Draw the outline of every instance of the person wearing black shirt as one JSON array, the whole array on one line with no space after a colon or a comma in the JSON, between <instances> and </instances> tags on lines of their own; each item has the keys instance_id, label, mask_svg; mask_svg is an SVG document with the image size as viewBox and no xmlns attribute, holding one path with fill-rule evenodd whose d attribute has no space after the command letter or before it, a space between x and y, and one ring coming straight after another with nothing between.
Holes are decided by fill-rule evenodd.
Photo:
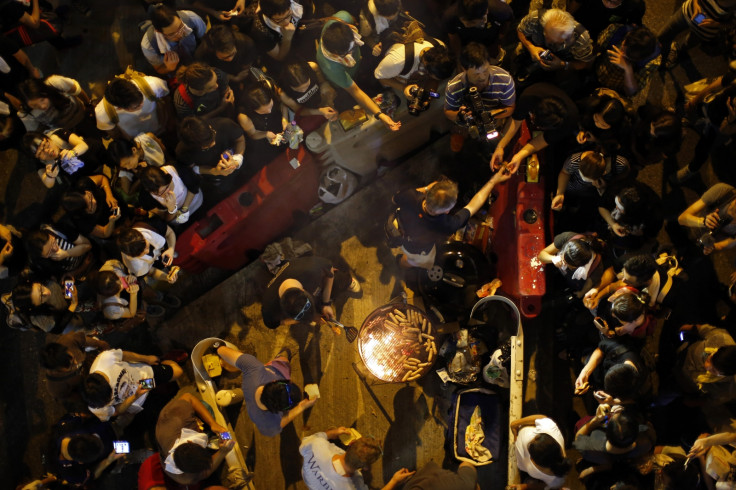
<instances>
[{"instance_id":1,"label":"person wearing black shirt","mask_svg":"<svg viewBox=\"0 0 736 490\"><path fill-rule=\"evenodd\" d=\"M329 320L336 318L332 305L335 295L348 290L355 293L360 292L360 284L350 274L336 269L329 260L321 257L312 256L294 259L287 263L268 284L262 300L262 313L264 324L269 328L274 329L282 325L288 326L301 322L309 323L315 319L318 313Z\"/></svg>"},{"instance_id":2,"label":"person wearing black shirt","mask_svg":"<svg viewBox=\"0 0 736 490\"><path fill-rule=\"evenodd\" d=\"M115 224L121 217L120 209L117 202L112 193L107 177L99 174L87 177L82 177L77 181L72 189L67 191L62 195L61 202L62 207L67 211L67 218L75 229L79 231L82 235L105 239L111 236L115 228Z\"/></svg>"},{"instance_id":3,"label":"person wearing black shirt","mask_svg":"<svg viewBox=\"0 0 736 490\"><path fill-rule=\"evenodd\" d=\"M448 35L450 47L455 56L459 60L462 48L472 42L477 42L487 47L491 60L495 60L493 64L500 64L503 51L501 44L505 35L508 31L514 16L511 7L500 0L459 0L448 8L443 18L444 28Z\"/></svg>"},{"instance_id":4,"label":"person wearing black shirt","mask_svg":"<svg viewBox=\"0 0 736 490\"><path fill-rule=\"evenodd\" d=\"M393 201L398 207L396 218L397 224L403 235L402 253L398 258L400 266L405 268L416 267L431 269L434 264L437 243L446 240L448 236L466 224L470 218L486 203L494 186L509 179L511 174L498 171L473 197L467 205L452 213L457 203L458 188L456 183L447 179L436 181L422 188L405 190L394 195Z\"/></svg>"},{"instance_id":5,"label":"person wearing black shirt","mask_svg":"<svg viewBox=\"0 0 736 490\"><path fill-rule=\"evenodd\" d=\"M575 19L587 29L592 39L597 39L598 35L610 24L642 25L642 21L646 10L646 3L642 0L572 0L567 10L574 15Z\"/></svg>"},{"instance_id":6,"label":"person wearing black shirt","mask_svg":"<svg viewBox=\"0 0 736 490\"><path fill-rule=\"evenodd\" d=\"M250 69L257 59L257 54L253 40L241 33L233 31L231 27L224 25L219 25L210 29L195 52L195 60L207 63L211 67L221 70L229 75L229 84L236 93L236 97L249 81L253 81Z\"/></svg>"},{"instance_id":7,"label":"person wearing black shirt","mask_svg":"<svg viewBox=\"0 0 736 490\"><path fill-rule=\"evenodd\" d=\"M515 173L518 169L520 163L530 156L554 143L559 143L565 140L574 138L578 130L579 115L577 107L570 97L560 88L548 83L537 83L527 88L517 100L516 107L511 119L511 124L498 144L491 160L491 168L498 169L504 161L505 148L509 145L525 119L531 130L542 131L539 135L530 140L525 146L512 157L508 163L508 172Z\"/></svg>"}]
</instances>

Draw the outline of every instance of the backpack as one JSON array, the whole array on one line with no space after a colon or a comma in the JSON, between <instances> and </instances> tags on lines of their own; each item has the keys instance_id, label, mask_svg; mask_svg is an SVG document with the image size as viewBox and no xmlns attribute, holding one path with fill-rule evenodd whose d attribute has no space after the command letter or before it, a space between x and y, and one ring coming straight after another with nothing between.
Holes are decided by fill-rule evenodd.
<instances>
[{"instance_id":1,"label":"backpack","mask_svg":"<svg viewBox=\"0 0 736 490\"><path fill-rule=\"evenodd\" d=\"M133 69L132 66L128 66L122 75L117 75L116 78L124 79L134 83L149 101L157 101L158 99L153 90L146 80L144 74ZM106 113L111 122L117 126L119 119L116 108L103 97L102 102Z\"/></svg>"},{"instance_id":2,"label":"backpack","mask_svg":"<svg viewBox=\"0 0 736 490\"><path fill-rule=\"evenodd\" d=\"M425 41L430 43L433 47L437 47L441 45L437 39L428 36L426 37L420 38L410 41L404 43L404 64L399 76L405 77L411 72L414 62L415 54L415 43Z\"/></svg>"}]
</instances>

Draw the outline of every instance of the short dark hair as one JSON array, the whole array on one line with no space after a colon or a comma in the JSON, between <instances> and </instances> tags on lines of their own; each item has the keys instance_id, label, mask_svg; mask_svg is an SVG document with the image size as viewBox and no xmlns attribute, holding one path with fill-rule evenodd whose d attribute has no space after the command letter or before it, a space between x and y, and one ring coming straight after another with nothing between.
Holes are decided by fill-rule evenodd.
<instances>
[{"instance_id":1,"label":"short dark hair","mask_svg":"<svg viewBox=\"0 0 736 490\"><path fill-rule=\"evenodd\" d=\"M625 118L626 114L625 108L619 99L612 98L604 101L598 108L597 112L607 124L613 127L621 123L621 121Z\"/></svg>"},{"instance_id":2,"label":"short dark hair","mask_svg":"<svg viewBox=\"0 0 736 490\"><path fill-rule=\"evenodd\" d=\"M101 374L95 372L88 375L85 379L82 385L82 396L86 403L92 408L101 408L109 404L112 399L113 393L112 389L109 383Z\"/></svg>"},{"instance_id":3,"label":"short dark hair","mask_svg":"<svg viewBox=\"0 0 736 490\"><path fill-rule=\"evenodd\" d=\"M459 17L468 20L474 20L482 18L488 11L488 0L461 0L459 4Z\"/></svg>"},{"instance_id":4,"label":"short dark hair","mask_svg":"<svg viewBox=\"0 0 736 490\"><path fill-rule=\"evenodd\" d=\"M374 5L378 14L384 17L389 17L395 15L399 13L402 7L401 0L374 0Z\"/></svg>"},{"instance_id":5,"label":"short dark hair","mask_svg":"<svg viewBox=\"0 0 736 490\"><path fill-rule=\"evenodd\" d=\"M193 474L207 471L211 468L212 460L212 453L208 449L193 442L186 442L176 447L173 453L174 463L178 469L185 473Z\"/></svg>"},{"instance_id":6,"label":"short dark hair","mask_svg":"<svg viewBox=\"0 0 736 490\"><path fill-rule=\"evenodd\" d=\"M87 204L85 193L74 190L67 190L62 194L60 202L61 206L69 213L73 215L79 214L83 214L86 212Z\"/></svg>"},{"instance_id":7,"label":"short dark hair","mask_svg":"<svg viewBox=\"0 0 736 490\"><path fill-rule=\"evenodd\" d=\"M732 376L736 374L736 345L729 345L718 348L711 358L711 361L714 367L718 370L720 374L727 376Z\"/></svg>"},{"instance_id":8,"label":"short dark hair","mask_svg":"<svg viewBox=\"0 0 736 490\"><path fill-rule=\"evenodd\" d=\"M21 96L21 102L25 111L30 113L31 109L28 104L31 100L43 98L49 99L51 106L61 112L67 110L72 103L70 99L66 96L58 89L52 85L50 85L41 80L33 78L30 78L25 80L18 85L18 91Z\"/></svg>"},{"instance_id":9,"label":"short dark hair","mask_svg":"<svg viewBox=\"0 0 736 490\"><path fill-rule=\"evenodd\" d=\"M379 459L382 454L382 449L379 441L372 437L361 437L349 445L345 453L345 462L352 470L358 470L366 468Z\"/></svg>"},{"instance_id":10,"label":"short dark hair","mask_svg":"<svg viewBox=\"0 0 736 490\"><path fill-rule=\"evenodd\" d=\"M116 238L116 242L121 252L132 257L138 257L145 251L147 243L145 237L137 230L133 228L128 228L119 233Z\"/></svg>"},{"instance_id":11,"label":"short dark hair","mask_svg":"<svg viewBox=\"0 0 736 490\"><path fill-rule=\"evenodd\" d=\"M26 236L24 240L26 251L29 257L34 258L41 258L42 250L52 235L46 230L39 229L33 231Z\"/></svg>"},{"instance_id":12,"label":"short dark hair","mask_svg":"<svg viewBox=\"0 0 736 490\"><path fill-rule=\"evenodd\" d=\"M279 381L273 381L264 385L261 395L261 402L271 413L277 413L291 409L301 401L303 396L301 389L296 385L284 379Z\"/></svg>"},{"instance_id":13,"label":"short dark hair","mask_svg":"<svg viewBox=\"0 0 736 490\"><path fill-rule=\"evenodd\" d=\"M489 58L489 54L487 48L483 45L477 42L471 42L463 48L460 57L460 63L463 69L467 70L471 68L477 68L488 62Z\"/></svg>"},{"instance_id":14,"label":"short dark hair","mask_svg":"<svg viewBox=\"0 0 736 490\"><path fill-rule=\"evenodd\" d=\"M172 181L172 177L169 173L165 172L160 168L151 166L143 168L139 177L143 189L150 193L157 192L160 187L169 185Z\"/></svg>"},{"instance_id":15,"label":"short dark hair","mask_svg":"<svg viewBox=\"0 0 736 490\"><path fill-rule=\"evenodd\" d=\"M622 400L632 399L636 397L637 391L641 381L639 371L633 366L625 362L612 365L606 372L604 378L604 390L613 397Z\"/></svg>"},{"instance_id":16,"label":"short dark hair","mask_svg":"<svg viewBox=\"0 0 736 490\"><path fill-rule=\"evenodd\" d=\"M647 281L651 278L656 271L657 267L657 264L655 260L651 255L642 254L631 257L624 263L623 267L629 275L635 276L637 279Z\"/></svg>"},{"instance_id":17,"label":"short dark hair","mask_svg":"<svg viewBox=\"0 0 736 490\"><path fill-rule=\"evenodd\" d=\"M132 141L121 139L113 139L107 147L107 151L108 155L115 165L119 165L121 160L124 158L132 156L136 143Z\"/></svg>"},{"instance_id":18,"label":"short dark hair","mask_svg":"<svg viewBox=\"0 0 736 490\"><path fill-rule=\"evenodd\" d=\"M280 81L284 86L291 87L295 87L303 84L310 80L316 83L316 76L306 60L295 57L285 62L280 75Z\"/></svg>"},{"instance_id":19,"label":"short dark hair","mask_svg":"<svg viewBox=\"0 0 736 490\"><path fill-rule=\"evenodd\" d=\"M642 207L646 204L642 198L637 188L633 186L623 188L617 195L616 195L625 211L625 215L638 215Z\"/></svg>"},{"instance_id":20,"label":"short dark hair","mask_svg":"<svg viewBox=\"0 0 736 490\"><path fill-rule=\"evenodd\" d=\"M124 109L139 105L143 100L143 94L135 83L127 79L115 77L105 87L104 98L112 105Z\"/></svg>"},{"instance_id":21,"label":"short dark hair","mask_svg":"<svg viewBox=\"0 0 736 490\"><path fill-rule=\"evenodd\" d=\"M536 106L532 108L532 112L535 118L535 123L539 128L548 129L555 129L561 127L568 116L568 110L562 101L558 97L550 96L542 99Z\"/></svg>"},{"instance_id":22,"label":"short dark hair","mask_svg":"<svg viewBox=\"0 0 736 490\"><path fill-rule=\"evenodd\" d=\"M46 369L50 369L67 368L71 366L73 358L67 347L56 342L49 342L44 347L41 353L40 361L42 366Z\"/></svg>"},{"instance_id":23,"label":"short dark hair","mask_svg":"<svg viewBox=\"0 0 736 490\"><path fill-rule=\"evenodd\" d=\"M201 62L194 62L187 66L181 66L176 72L177 79L188 87L192 88L195 90L202 90L209 83L212 78L216 74L212 67L205 63Z\"/></svg>"},{"instance_id":24,"label":"short dark hair","mask_svg":"<svg viewBox=\"0 0 736 490\"><path fill-rule=\"evenodd\" d=\"M104 297L110 297L117 294L122 284L117 274L112 271L101 271L97 273L97 278L96 285L98 294Z\"/></svg>"},{"instance_id":25,"label":"short dark hair","mask_svg":"<svg viewBox=\"0 0 736 490\"><path fill-rule=\"evenodd\" d=\"M250 85L245 89L242 98L242 104L250 111L254 111L261 107L269 104L273 99L275 102L275 94L267 84L259 82Z\"/></svg>"},{"instance_id":26,"label":"short dark hair","mask_svg":"<svg viewBox=\"0 0 736 490\"><path fill-rule=\"evenodd\" d=\"M421 60L429 74L438 80L444 80L449 78L455 70L455 63L446 46L438 45L428 49L421 54Z\"/></svg>"},{"instance_id":27,"label":"short dark hair","mask_svg":"<svg viewBox=\"0 0 736 490\"><path fill-rule=\"evenodd\" d=\"M290 0L259 0L259 6L261 11L265 16L270 17L280 14L285 12L291 8L291 4Z\"/></svg>"},{"instance_id":28,"label":"short dark hair","mask_svg":"<svg viewBox=\"0 0 736 490\"><path fill-rule=\"evenodd\" d=\"M555 476L561 477L566 475L570 471L572 464L569 459L563 457L562 447L552 436L542 433L534 437L528 446L530 456L536 465L551 469Z\"/></svg>"},{"instance_id":29,"label":"short dark hair","mask_svg":"<svg viewBox=\"0 0 736 490\"><path fill-rule=\"evenodd\" d=\"M85 464L89 464L94 462L104 455L104 446L101 439L94 434L76 434L71 436L67 448L69 455L74 461Z\"/></svg>"},{"instance_id":30,"label":"short dark hair","mask_svg":"<svg viewBox=\"0 0 736 490\"><path fill-rule=\"evenodd\" d=\"M27 133L23 136L21 145L24 150L31 156L35 158L35 156L39 146L46 140L50 138L44 134L39 132L32 131Z\"/></svg>"},{"instance_id":31,"label":"short dark hair","mask_svg":"<svg viewBox=\"0 0 736 490\"><path fill-rule=\"evenodd\" d=\"M655 50L657 43L657 38L649 29L643 26L637 26L625 36L624 41L625 45L624 50L626 56L632 63L637 63L651 57Z\"/></svg>"},{"instance_id":32,"label":"short dark hair","mask_svg":"<svg viewBox=\"0 0 736 490\"><path fill-rule=\"evenodd\" d=\"M160 31L171 25L178 16L177 11L167 5L159 4L159 5L152 7L149 14L149 18L155 30Z\"/></svg>"},{"instance_id":33,"label":"short dark hair","mask_svg":"<svg viewBox=\"0 0 736 490\"><path fill-rule=\"evenodd\" d=\"M224 25L220 24L212 27L208 32L206 36L210 43L213 50L221 52L226 52L236 48L236 40L235 35L232 29L229 25Z\"/></svg>"},{"instance_id":34,"label":"short dark hair","mask_svg":"<svg viewBox=\"0 0 736 490\"><path fill-rule=\"evenodd\" d=\"M31 299L31 295L33 283L32 281L25 281L16 285L11 292L11 299L14 307L23 312L30 313L35 307Z\"/></svg>"},{"instance_id":35,"label":"short dark hair","mask_svg":"<svg viewBox=\"0 0 736 490\"><path fill-rule=\"evenodd\" d=\"M572 267L581 267L587 264L593 256L593 250L589 242L579 238L569 240L565 244L562 249L563 260Z\"/></svg>"},{"instance_id":36,"label":"short dark hair","mask_svg":"<svg viewBox=\"0 0 736 490\"><path fill-rule=\"evenodd\" d=\"M321 42L324 48L330 53L342 56L348 54L351 50L350 46L354 38L353 30L349 26L342 22L334 22L326 27L321 37Z\"/></svg>"},{"instance_id":37,"label":"short dark hair","mask_svg":"<svg viewBox=\"0 0 736 490\"><path fill-rule=\"evenodd\" d=\"M293 287L285 290L280 299L280 303L281 309L291 318L295 318L304 310L304 316L298 321L310 322L316 314L317 306L315 302L315 298L308 292L298 287ZM310 306L306 307L308 301Z\"/></svg>"},{"instance_id":38,"label":"short dark hair","mask_svg":"<svg viewBox=\"0 0 736 490\"><path fill-rule=\"evenodd\" d=\"M633 444L637 440L639 429L639 424L635 416L626 409L609 416L609 421L606 430L606 437L608 442L614 447L622 449L627 448Z\"/></svg>"},{"instance_id":39,"label":"short dark hair","mask_svg":"<svg viewBox=\"0 0 736 490\"><path fill-rule=\"evenodd\" d=\"M188 116L181 121L178 130L180 139L188 148L200 149L212 143L214 137L211 128L207 122L195 116Z\"/></svg>"}]
</instances>

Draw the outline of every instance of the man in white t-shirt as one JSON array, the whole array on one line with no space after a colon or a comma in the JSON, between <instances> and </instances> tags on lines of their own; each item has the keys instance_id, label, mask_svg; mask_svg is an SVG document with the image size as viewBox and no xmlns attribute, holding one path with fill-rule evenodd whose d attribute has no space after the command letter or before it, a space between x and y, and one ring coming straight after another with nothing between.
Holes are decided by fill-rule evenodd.
<instances>
[{"instance_id":1,"label":"man in white t-shirt","mask_svg":"<svg viewBox=\"0 0 736 490\"><path fill-rule=\"evenodd\" d=\"M169 94L169 89L165 81L159 78L147 76L142 77L134 76L129 77L115 77L106 87L103 100L99 102L95 108L95 114L98 129L111 133L111 136L119 136L130 141L138 134L151 132L159 136L165 129L164 105L159 108L159 104L164 104L163 98Z\"/></svg>"},{"instance_id":2,"label":"man in white t-shirt","mask_svg":"<svg viewBox=\"0 0 736 490\"><path fill-rule=\"evenodd\" d=\"M303 439L299 450L303 458L302 477L310 490L321 490L328 488L335 490L367 490L368 486L364 483L361 470L368 467L380 457L382 452L379 442L375 439L370 437L361 437L349 445L346 452L328 440L337 438L340 434L350 434L350 429L341 427L311 435ZM381 490L391 490L415 473L403 468L394 474L390 481Z\"/></svg>"},{"instance_id":3,"label":"man in white t-shirt","mask_svg":"<svg viewBox=\"0 0 736 490\"><path fill-rule=\"evenodd\" d=\"M418 39L417 41L405 44L399 43L392 45L374 71L374 76L382 85L394 88L402 93L410 80L417 80L425 77L439 81L448 79L454 71L455 63L450 56L447 48L441 41L434 39Z\"/></svg>"},{"instance_id":4,"label":"man in white t-shirt","mask_svg":"<svg viewBox=\"0 0 736 490\"><path fill-rule=\"evenodd\" d=\"M510 423L510 428L516 437L515 446L518 469L525 472L531 477L544 483L546 488L560 488L564 483L571 464L566 458L564 449L565 445L563 435L554 421L543 415L531 415ZM537 438L548 435L550 439L543 443ZM534 444L538 445L537 449L529 449Z\"/></svg>"},{"instance_id":5,"label":"man in white t-shirt","mask_svg":"<svg viewBox=\"0 0 736 490\"><path fill-rule=\"evenodd\" d=\"M98 355L90 367L90 372L83 382L82 393L83 397L88 404L91 412L103 421L127 412L134 414L140 412L150 389L144 386L140 381L152 379L155 387L179 378L183 372L180 366L173 361L166 361L160 362L157 356L138 354L117 349L105 351Z\"/></svg>"}]
</instances>

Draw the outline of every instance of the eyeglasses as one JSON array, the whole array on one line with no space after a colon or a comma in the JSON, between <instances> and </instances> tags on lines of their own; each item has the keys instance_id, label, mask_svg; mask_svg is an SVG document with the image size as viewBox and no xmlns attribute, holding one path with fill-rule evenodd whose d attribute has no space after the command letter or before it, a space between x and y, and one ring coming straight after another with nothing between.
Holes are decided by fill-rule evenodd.
<instances>
[{"instance_id":1,"label":"eyeglasses","mask_svg":"<svg viewBox=\"0 0 736 490\"><path fill-rule=\"evenodd\" d=\"M301 310L294 318L294 320L299 321L303 318L312 305L311 300L307 299L305 304Z\"/></svg>"},{"instance_id":2,"label":"eyeglasses","mask_svg":"<svg viewBox=\"0 0 736 490\"><path fill-rule=\"evenodd\" d=\"M187 26L185 25L183 21L182 21L179 27L176 31L169 33L163 33L164 37L168 38L169 39L174 39L183 37L186 31Z\"/></svg>"}]
</instances>

